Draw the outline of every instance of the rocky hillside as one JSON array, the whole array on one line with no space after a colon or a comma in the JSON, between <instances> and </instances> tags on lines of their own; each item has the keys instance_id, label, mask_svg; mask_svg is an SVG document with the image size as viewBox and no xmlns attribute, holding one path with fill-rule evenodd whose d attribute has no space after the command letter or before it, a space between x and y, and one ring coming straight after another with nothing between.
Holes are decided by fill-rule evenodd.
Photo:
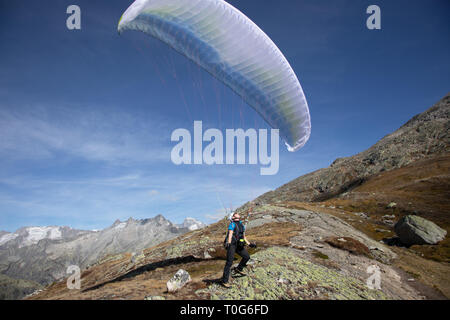
<instances>
[{"instance_id":1,"label":"rocky hillside","mask_svg":"<svg viewBox=\"0 0 450 320\"><path fill-rule=\"evenodd\" d=\"M251 257L246 276L233 278L231 289L223 288L218 282L223 270L225 254L222 244L227 224L226 219L201 229L188 232L176 238L145 249L138 256L132 252L109 256L81 273L81 290L68 290L65 281L56 282L28 299L314 299L448 299L450 295L450 245L448 236L437 244L427 245L387 245L395 243L394 224L407 214L425 216L449 234L450 184L449 125L450 96L448 95L436 105L412 119L395 132L385 137L372 147L354 156L335 160L331 166L300 177L273 191L265 194L237 209L244 214L250 205L254 208L247 225L247 237L258 244L258 249L250 249ZM168 292L167 283L181 268L189 273L191 281L175 292ZM376 273L379 277L379 287L369 280Z\"/></svg>"},{"instance_id":2,"label":"rocky hillside","mask_svg":"<svg viewBox=\"0 0 450 320\"><path fill-rule=\"evenodd\" d=\"M184 221L183 225L179 226L174 224L162 216L162 214L150 219L136 220L131 218L124 222L118 220L111 226L100 231L91 231L77 230L66 227L23 227L12 233L4 232L0 239L0 273L12 279L21 280L26 280L44 285L51 283L66 276L66 270L69 265L76 265L83 269L100 260L105 256L125 252L139 252L148 247L175 237L184 233L205 226L200 222L191 218ZM10 292L16 292L11 288Z\"/></svg>"},{"instance_id":3,"label":"rocky hillside","mask_svg":"<svg viewBox=\"0 0 450 320\"><path fill-rule=\"evenodd\" d=\"M17 279L11 278L0 273L0 300L10 300L20 298L18 297L23 297L43 288L43 286L38 283L31 281L21 279Z\"/></svg>"},{"instance_id":4,"label":"rocky hillside","mask_svg":"<svg viewBox=\"0 0 450 320\"><path fill-rule=\"evenodd\" d=\"M272 203L278 201L323 201L344 193L361 184L370 176L382 172L402 167L420 160L450 153L450 93L440 101L424 112L414 117L394 132L386 136L370 148L354 156L336 159L329 167L318 170L300 177L288 183L273 191L264 194L256 199L255 203Z\"/></svg>"},{"instance_id":5,"label":"rocky hillside","mask_svg":"<svg viewBox=\"0 0 450 320\"><path fill-rule=\"evenodd\" d=\"M258 248L251 251L251 258L247 271L248 276L232 278L233 289L223 288L218 282L223 269L225 252L221 245L227 222L223 220L205 228L187 233L174 239L144 250L140 256L134 256L130 253L111 256L102 262L91 267L81 274L81 290L68 290L65 280L53 284L28 299L238 299L424 299L426 295L412 285L414 278L392 264L399 256L386 245L374 240L354 228L339 217L321 211L319 207L306 206L302 210L300 203L292 204L257 206L248 224L247 237L258 244ZM171 293L167 291L166 283L181 268L189 273L192 280L181 289ZM370 289L367 285L371 267L380 269L381 285L379 289ZM436 297L443 297L429 288Z\"/></svg>"}]
</instances>

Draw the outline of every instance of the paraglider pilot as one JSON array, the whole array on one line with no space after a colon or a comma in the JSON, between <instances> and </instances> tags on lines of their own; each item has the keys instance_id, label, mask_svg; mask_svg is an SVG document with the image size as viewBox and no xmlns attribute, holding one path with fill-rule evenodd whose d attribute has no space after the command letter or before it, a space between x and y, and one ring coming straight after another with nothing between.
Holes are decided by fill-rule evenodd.
<instances>
[{"instance_id":1,"label":"paraglider pilot","mask_svg":"<svg viewBox=\"0 0 450 320\"><path fill-rule=\"evenodd\" d=\"M239 264L233 271L239 274L244 275L243 270L247 263L250 258L249 254L245 247L247 244L252 248L256 248L256 244L250 243L247 239L245 235L245 227L240 220L240 216L239 213L235 212L232 217L230 223L228 227L227 235L224 241L224 246L227 251L227 260L224 269L222 280L222 285L226 287L231 287L228 283L230 274L231 266L232 266L235 253L241 256L242 258Z\"/></svg>"}]
</instances>

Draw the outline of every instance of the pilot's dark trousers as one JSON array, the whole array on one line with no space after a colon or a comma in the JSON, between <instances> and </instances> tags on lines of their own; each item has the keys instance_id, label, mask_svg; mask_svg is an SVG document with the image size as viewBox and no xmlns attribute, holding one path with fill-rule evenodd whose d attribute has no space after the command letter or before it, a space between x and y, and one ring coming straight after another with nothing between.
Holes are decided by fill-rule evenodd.
<instances>
[{"instance_id":1,"label":"pilot's dark trousers","mask_svg":"<svg viewBox=\"0 0 450 320\"><path fill-rule=\"evenodd\" d=\"M243 269L246 265L250 258L249 254L245 248L245 246L241 247L237 247L236 243L232 243L229 247L227 251L227 260L224 269L222 280L225 283L227 283L229 279L230 274L230 270L233 263L235 253L236 253L242 257L241 261L237 267L238 270L242 271Z\"/></svg>"}]
</instances>

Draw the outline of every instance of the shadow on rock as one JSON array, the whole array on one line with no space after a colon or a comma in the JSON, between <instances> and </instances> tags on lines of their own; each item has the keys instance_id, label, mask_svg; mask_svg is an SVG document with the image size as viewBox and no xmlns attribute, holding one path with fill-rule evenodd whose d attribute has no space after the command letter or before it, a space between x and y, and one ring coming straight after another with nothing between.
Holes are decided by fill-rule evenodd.
<instances>
[{"instance_id":1,"label":"shadow on rock","mask_svg":"<svg viewBox=\"0 0 450 320\"><path fill-rule=\"evenodd\" d=\"M393 236L395 237L387 238L383 238L382 241L386 244L390 246L402 247L406 247L407 248L408 246L401 242L400 238L397 236Z\"/></svg>"}]
</instances>

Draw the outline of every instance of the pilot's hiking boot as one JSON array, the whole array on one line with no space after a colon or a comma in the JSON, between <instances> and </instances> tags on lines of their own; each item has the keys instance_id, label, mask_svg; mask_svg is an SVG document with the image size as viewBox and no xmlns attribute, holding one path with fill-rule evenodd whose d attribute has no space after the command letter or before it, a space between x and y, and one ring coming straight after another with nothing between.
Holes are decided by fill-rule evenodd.
<instances>
[{"instance_id":1,"label":"pilot's hiking boot","mask_svg":"<svg viewBox=\"0 0 450 320\"><path fill-rule=\"evenodd\" d=\"M233 268L232 272L237 275L241 275L243 276L248 275L244 272L242 272L244 271L237 268Z\"/></svg>"}]
</instances>

